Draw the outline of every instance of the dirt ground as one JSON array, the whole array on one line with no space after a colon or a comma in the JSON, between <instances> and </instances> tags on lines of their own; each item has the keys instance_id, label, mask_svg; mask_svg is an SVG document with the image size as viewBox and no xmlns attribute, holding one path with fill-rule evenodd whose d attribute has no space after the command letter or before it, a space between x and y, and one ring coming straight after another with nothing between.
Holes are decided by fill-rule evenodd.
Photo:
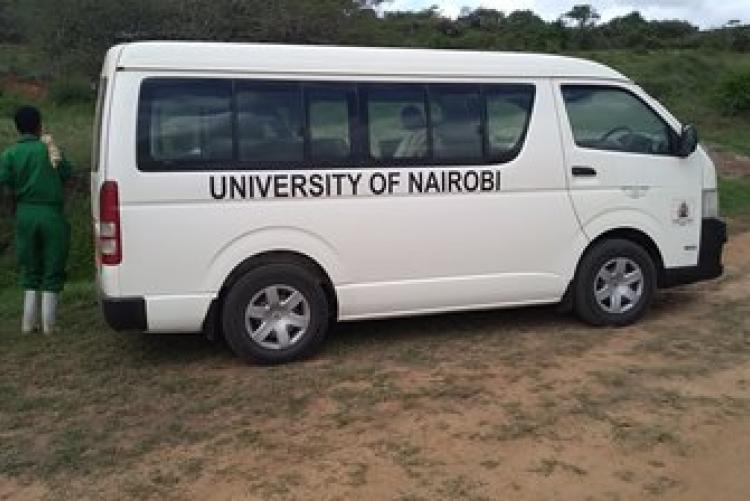
<instances>
[{"instance_id":1,"label":"dirt ground","mask_svg":"<svg viewBox=\"0 0 750 501\"><path fill-rule=\"evenodd\" d=\"M750 486L746 460L750 462L750 362L747 336L737 339L735 329L746 329L750 286L750 233L734 236L727 253L728 275L722 282L663 293L649 319L639 326L619 331L583 331L545 311L526 311L517 318L510 314L499 322L496 335L503 336L502 320L514 324L515 347L506 353L473 344L445 354L435 365L418 368L405 363L383 368L395 377L388 383L398 387L394 394L410 390L430 398L417 406L378 386L378 381L351 381L340 385L341 392L385 393L360 411L368 415L362 422L344 425L333 423L321 434L320 422L330 421L340 409L334 398L322 397L298 420L262 424L261 443L280 441L283 447L243 449L216 459L215 469L234 473L201 476L187 491L197 499L263 499L272 497L310 499L628 499L746 500ZM174 451L160 460L175 461L175 454L192 455L189 451ZM736 341L744 345L733 354L727 348Z\"/></svg>"},{"instance_id":2,"label":"dirt ground","mask_svg":"<svg viewBox=\"0 0 750 501\"><path fill-rule=\"evenodd\" d=\"M13 94L17 94L30 99L42 99L47 95L48 89L42 84L36 82L32 82L18 77L14 75L6 75L0 82L0 89L3 89Z\"/></svg>"},{"instance_id":3,"label":"dirt ground","mask_svg":"<svg viewBox=\"0 0 750 501\"><path fill-rule=\"evenodd\" d=\"M0 499L110 499L123 498L239 500L249 499L474 500L622 499L745 500L750 486L750 344L750 233L734 234L726 251L727 274L720 281L662 292L645 322L621 330L591 329L548 308L464 314L340 325L321 354L310 361L276 368L246 367L229 357L169 366L173 377L198 373L213 385L217 403L198 422L185 419L196 438L158 447L132 461L116 462L100 469L50 477L0 476ZM165 402L150 402L149 411L130 409L155 422L176 411ZM136 428L123 433L138 441ZM179 350L179 338L168 345Z\"/></svg>"}]
</instances>

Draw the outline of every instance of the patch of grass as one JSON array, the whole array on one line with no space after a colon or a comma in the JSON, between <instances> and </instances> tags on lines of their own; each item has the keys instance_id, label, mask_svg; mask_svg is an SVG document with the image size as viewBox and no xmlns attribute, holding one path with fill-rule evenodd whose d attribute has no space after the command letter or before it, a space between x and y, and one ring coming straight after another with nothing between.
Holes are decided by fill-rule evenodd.
<instances>
[{"instance_id":1,"label":"patch of grass","mask_svg":"<svg viewBox=\"0 0 750 501\"><path fill-rule=\"evenodd\" d=\"M435 465L435 462L427 458L421 448L406 440L399 440L392 439L380 441L372 445L377 454L387 457L404 470L409 477L416 478L421 477L423 473L424 469Z\"/></svg>"},{"instance_id":2,"label":"patch of grass","mask_svg":"<svg viewBox=\"0 0 750 501\"><path fill-rule=\"evenodd\" d=\"M45 57L32 47L27 45L11 44L0 44L0 76L7 75L13 75L27 79L40 80L50 77L50 66Z\"/></svg>"},{"instance_id":3,"label":"patch of grass","mask_svg":"<svg viewBox=\"0 0 750 501\"><path fill-rule=\"evenodd\" d=\"M720 201L720 208L722 215L726 215L731 217L750 216L750 178L742 178L719 178L718 182Z\"/></svg>"},{"instance_id":4,"label":"patch of grass","mask_svg":"<svg viewBox=\"0 0 750 501\"><path fill-rule=\"evenodd\" d=\"M95 89L91 81L85 78L79 77L68 77L68 78L57 80L53 82L49 89L49 100L56 105L71 105L83 103L88 104L92 103L96 98Z\"/></svg>"},{"instance_id":5,"label":"patch of grass","mask_svg":"<svg viewBox=\"0 0 750 501\"><path fill-rule=\"evenodd\" d=\"M395 498L399 501L431 501L431 497L422 496L415 494L409 493L407 494L402 494L397 498Z\"/></svg>"},{"instance_id":6,"label":"patch of grass","mask_svg":"<svg viewBox=\"0 0 750 501\"><path fill-rule=\"evenodd\" d=\"M690 363L697 363L704 367L715 371L743 361L750 352L750 304L740 299L717 304L712 310L707 320L708 325L683 325L664 330L660 334L646 339L634 346L633 352L655 354L673 360L684 360Z\"/></svg>"},{"instance_id":7,"label":"patch of grass","mask_svg":"<svg viewBox=\"0 0 750 501\"><path fill-rule=\"evenodd\" d=\"M498 460L494 459L488 459L486 460L480 461L480 465L485 468L489 470L491 470L495 469L502 464L502 462Z\"/></svg>"},{"instance_id":8,"label":"patch of grass","mask_svg":"<svg viewBox=\"0 0 750 501\"><path fill-rule=\"evenodd\" d=\"M555 471L561 471L573 474L577 476L583 476L587 474L586 470L576 465L553 458L546 458L541 460L539 464L531 468L530 471L548 477L555 473Z\"/></svg>"},{"instance_id":9,"label":"patch of grass","mask_svg":"<svg viewBox=\"0 0 750 501\"><path fill-rule=\"evenodd\" d=\"M750 70L746 69L744 72L732 72L724 76L721 81L718 94L724 109L727 113L734 114L746 113L750 112Z\"/></svg>"},{"instance_id":10,"label":"patch of grass","mask_svg":"<svg viewBox=\"0 0 750 501\"><path fill-rule=\"evenodd\" d=\"M613 427L614 437L616 441L622 444L629 450L637 451L650 450L659 446L679 446L682 442L679 434L663 425L659 424L640 423L633 421L621 421Z\"/></svg>"},{"instance_id":11,"label":"patch of grass","mask_svg":"<svg viewBox=\"0 0 750 501\"><path fill-rule=\"evenodd\" d=\"M347 474L348 478L348 485L352 487L359 487L363 486L367 484L367 474L370 467L365 463L354 463L351 467Z\"/></svg>"},{"instance_id":12,"label":"patch of grass","mask_svg":"<svg viewBox=\"0 0 750 501\"><path fill-rule=\"evenodd\" d=\"M550 410L547 406L536 407L531 410L527 409L519 402L506 402L502 404L506 417L504 422L492 425L489 431L477 433L477 437L481 440L492 439L502 441L509 441L527 438L536 438L549 435L555 424L561 416L561 410Z\"/></svg>"},{"instance_id":13,"label":"patch of grass","mask_svg":"<svg viewBox=\"0 0 750 501\"><path fill-rule=\"evenodd\" d=\"M0 363L4 369L0 375L3 396L0 400L0 428L6 432L0 452L0 475L32 475L51 479L62 474L87 475L98 470L126 464L159 447L202 441L207 427L190 425L210 414L219 404L194 413L188 404L195 397L202 400L211 400L215 381L204 377L184 375L176 376L166 368L170 363L216 357L231 361L202 341L198 344L182 337L179 351L171 354L165 340L110 334L102 323L93 286L74 283L63 296L60 319L63 330L59 335L47 338L40 335L22 336L18 333L20 312L20 293L12 288L0 291Z\"/></svg>"},{"instance_id":14,"label":"patch of grass","mask_svg":"<svg viewBox=\"0 0 750 501\"><path fill-rule=\"evenodd\" d=\"M681 484L678 481L670 477L664 476L660 476L655 479L644 484L643 487L644 491L653 496L660 496L664 494L668 491L677 487Z\"/></svg>"},{"instance_id":15,"label":"patch of grass","mask_svg":"<svg viewBox=\"0 0 750 501\"><path fill-rule=\"evenodd\" d=\"M11 143L13 130L3 130L10 124L16 110L23 104L24 100L19 96L6 90L0 88L0 120L7 121L0 130L0 139L4 139L7 137L9 143Z\"/></svg>"},{"instance_id":16,"label":"patch of grass","mask_svg":"<svg viewBox=\"0 0 750 501\"><path fill-rule=\"evenodd\" d=\"M614 476L620 480L627 483L631 483L636 479L636 474L629 470L618 470L614 472Z\"/></svg>"},{"instance_id":17,"label":"patch of grass","mask_svg":"<svg viewBox=\"0 0 750 501\"><path fill-rule=\"evenodd\" d=\"M471 480L465 476L456 476L443 481L438 491L445 499L467 501L489 501L490 498L477 492L482 486L481 482Z\"/></svg>"},{"instance_id":18,"label":"patch of grass","mask_svg":"<svg viewBox=\"0 0 750 501\"><path fill-rule=\"evenodd\" d=\"M191 457L180 461L178 464L178 469L181 474L190 477L194 477L200 474L200 473L204 468L206 464L207 460L203 458L197 457Z\"/></svg>"},{"instance_id":19,"label":"patch of grass","mask_svg":"<svg viewBox=\"0 0 750 501\"><path fill-rule=\"evenodd\" d=\"M301 485L304 479L298 473L292 472L286 472L274 477L270 476L258 481L252 483L249 492L260 495L262 499L288 499L292 489Z\"/></svg>"}]
</instances>

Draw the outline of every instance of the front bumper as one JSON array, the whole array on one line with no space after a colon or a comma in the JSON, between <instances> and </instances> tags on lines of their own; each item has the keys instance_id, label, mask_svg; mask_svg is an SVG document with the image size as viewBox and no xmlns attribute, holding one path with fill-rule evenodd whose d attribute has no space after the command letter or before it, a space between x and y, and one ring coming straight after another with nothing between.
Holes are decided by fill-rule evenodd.
<instances>
[{"instance_id":1,"label":"front bumper","mask_svg":"<svg viewBox=\"0 0 750 501\"><path fill-rule=\"evenodd\" d=\"M724 222L716 218L702 219L701 237L698 262L697 266L665 269L660 286L665 288L688 284L719 277L723 274L722 255L723 247L727 240L727 228Z\"/></svg>"},{"instance_id":2,"label":"front bumper","mask_svg":"<svg viewBox=\"0 0 750 501\"><path fill-rule=\"evenodd\" d=\"M109 298L103 297L101 300L102 308L106 322L113 330L120 331L138 331L143 332L147 330L147 325L146 303L144 298Z\"/></svg>"}]
</instances>

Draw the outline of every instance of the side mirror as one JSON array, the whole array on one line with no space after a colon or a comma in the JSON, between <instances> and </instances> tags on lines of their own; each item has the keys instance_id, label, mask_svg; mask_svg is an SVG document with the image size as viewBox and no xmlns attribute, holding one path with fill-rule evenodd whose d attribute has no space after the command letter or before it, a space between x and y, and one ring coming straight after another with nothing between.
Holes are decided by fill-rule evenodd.
<instances>
[{"instance_id":1,"label":"side mirror","mask_svg":"<svg viewBox=\"0 0 750 501\"><path fill-rule=\"evenodd\" d=\"M698 136L697 129L692 124L684 125L680 136L678 139L677 150L676 152L679 157L686 158L696 151L698 144Z\"/></svg>"}]
</instances>

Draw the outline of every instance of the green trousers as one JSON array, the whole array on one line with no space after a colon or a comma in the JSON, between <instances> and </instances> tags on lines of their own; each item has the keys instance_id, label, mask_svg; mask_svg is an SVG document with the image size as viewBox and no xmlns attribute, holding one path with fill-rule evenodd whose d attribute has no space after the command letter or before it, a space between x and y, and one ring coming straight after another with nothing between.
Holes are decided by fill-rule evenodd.
<instances>
[{"instance_id":1,"label":"green trousers","mask_svg":"<svg viewBox=\"0 0 750 501\"><path fill-rule=\"evenodd\" d=\"M16 217L16 246L18 259L21 270L21 283L25 290L32 290L59 293L63 288L66 277L65 272L68 257L70 242L70 227L60 207L49 205L26 204L20 203L17 208Z\"/></svg>"}]
</instances>

